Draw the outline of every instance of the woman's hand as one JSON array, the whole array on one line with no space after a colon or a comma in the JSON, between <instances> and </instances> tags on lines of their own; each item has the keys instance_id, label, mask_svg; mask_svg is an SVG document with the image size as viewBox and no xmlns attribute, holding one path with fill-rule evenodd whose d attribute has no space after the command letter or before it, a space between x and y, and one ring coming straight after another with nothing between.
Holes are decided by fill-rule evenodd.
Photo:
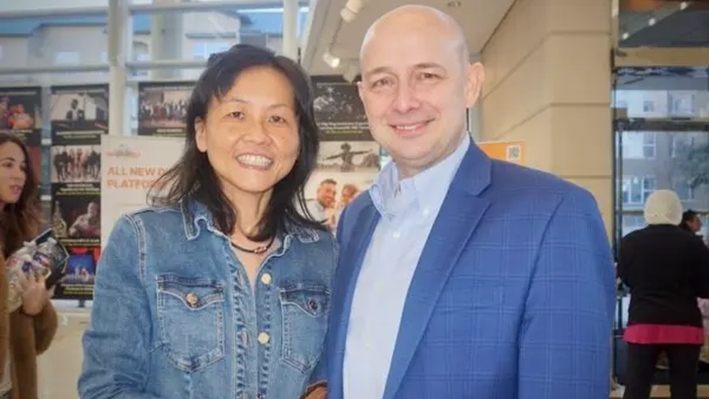
<instances>
[{"instance_id":1,"label":"woman's hand","mask_svg":"<svg viewBox=\"0 0 709 399\"><path fill-rule=\"evenodd\" d=\"M18 273L18 281L22 299L22 310L26 315L34 316L42 312L51 297L51 293L46 288L44 275L32 272L28 274L22 273Z\"/></svg>"}]
</instances>

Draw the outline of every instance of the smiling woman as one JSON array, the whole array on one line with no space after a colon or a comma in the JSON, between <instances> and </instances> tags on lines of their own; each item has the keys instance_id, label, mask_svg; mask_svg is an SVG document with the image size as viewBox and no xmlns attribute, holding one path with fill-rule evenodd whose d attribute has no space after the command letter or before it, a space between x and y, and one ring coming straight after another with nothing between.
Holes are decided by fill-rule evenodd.
<instances>
[{"instance_id":1,"label":"smiling woman","mask_svg":"<svg viewBox=\"0 0 709 399\"><path fill-rule=\"evenodd\" d=\"M185 150L180 160L156 182L152 197L154 207L123 216L116 224L104 250L98 267L91 320L84 339L84 369L78 385L82 399L118 397L147 398L239 397L295 399L308 392L322 392L323 369L321 357L330 308L330 284L336 261L334 237L299 209L305 209L303 189L316 163L319 141L313 114L313 95L308 75L294 62L264 49L241 44L211 57L192 93L187 109Z\"/></svg>"}]
</instances>

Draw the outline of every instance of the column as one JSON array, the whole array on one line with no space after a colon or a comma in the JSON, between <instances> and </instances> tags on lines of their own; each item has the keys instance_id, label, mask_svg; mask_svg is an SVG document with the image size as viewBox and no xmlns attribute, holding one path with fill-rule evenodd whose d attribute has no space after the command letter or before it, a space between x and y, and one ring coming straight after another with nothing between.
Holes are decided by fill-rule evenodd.
<instances>
[{"instance_id":1,"label":"column","mask_svg":"<svg viewBox=\"0 0 709 399\"><path fill-rule=\"evenodd\" d=\"M128 116L126 112L126 83L127 75L125 63L130 53L131 33L131 23L126 0L109 0L108 19L108 51L109 73L109 96L108 135L122 135L126 134Z\"/></svg>"},{"instance_id":2,"label":"column","mask_svg":"<svg viewBox=\"0 0 709 399\"><path fill-rule=\"evenodd\" d=\"M150 46L151 60L155 61L170 60L180 60L184 58L182 53L184 36L183 19L183 13L179 12L156 12L151 17L150 40ZM180 71L167 69L155 69L150 72L152 80L180 79ZM152 0L155 5L179 3L181 0Z\"/></svg>"},{"instance_id":3,"label":"column","mask_svg":"<svg viewBox=\"0 0 709 399\"><path fill-rule=\"evenodd\" d=\"M292 59L298 61L299 40L298 35L298 27L299 15L298 0L283 0L283 38L282 43L283 47L282 52L283 55Z\"/></svg>"},{"instance_id":4,"label":"column","mask_svg":"<svg viewBox=\"0 0 709 399\"><path fill-rule=\"evenodd\" d=\"M611 0L517 0L481 53L487 76L483 91L482 110L483 140L526 140L527 160L531 167L548 171L588 189L598 200L610 238L613 218L612 168L613 156L611 100Z\"/></svg>"}]
</instances>

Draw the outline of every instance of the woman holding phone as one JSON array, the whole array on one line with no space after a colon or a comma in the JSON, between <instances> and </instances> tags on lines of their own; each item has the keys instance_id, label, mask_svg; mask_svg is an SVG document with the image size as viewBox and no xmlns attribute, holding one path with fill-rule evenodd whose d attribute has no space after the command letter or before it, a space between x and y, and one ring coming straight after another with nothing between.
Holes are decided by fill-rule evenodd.
<instances>
[{"instance_id":1,"label":"woman holding phone","mask_svg":"<svg viewBox=\"0 0 709 399\"><path fill-rule=\"evenodd\" d=\"M9 312L8 303L8 278L6 274L5 259L22 247L23 243L36 237L39 232L40 222L37 189L38 183L30 161L28 149L16 136L0 132L0 245L2 250L0 254L0 354L0 399L38 399L37 368L36 357L47 350L57 330L57 315L50 301L51 293L46 289L44 275L32 273L26 276L22 275L16 288L21 294L22 304L18 309Z\"/></svg>"}]
</instances>

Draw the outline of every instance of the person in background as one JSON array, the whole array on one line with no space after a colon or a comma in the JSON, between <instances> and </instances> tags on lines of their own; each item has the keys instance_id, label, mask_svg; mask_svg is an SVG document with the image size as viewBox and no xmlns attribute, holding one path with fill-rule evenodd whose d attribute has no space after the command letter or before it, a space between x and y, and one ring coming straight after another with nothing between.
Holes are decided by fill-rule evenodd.
<instances>
[{"instance_id":1,"label":"person in background","mask_svg":"<svg viewBox=\"0 0 709 399\"><path fill-rule=\"evenodd\" d=\"M682 213L682 219L680 223L681 227L695 235L701 231L702 227L702 222L700 217L695 211L691 210L687 210Z\"/></svg>"},{"instance_id":2,"label":"person in background","mask_svg":"<svg viewBox=\"0 0 709 399\"><path fill-rule=\"evenodd\" d=\"M15 135L0 132L0 274L0 369L0 399L38 399L37 364L37 357L48 349L56 333L58 326L57 314L50 301L51 293L45 288L44 276L32 273L20 281L20 287L22 306L8 315L8 298L5 259L39 234L40 222L40 210L37 191L38 183L26 147Z\"/></svg>"},{"instance_id":3,"label":"person in background","mask_svg":"<svg viewBox=\"0 0 709 399\"><path fill-rule=\"evenodd\" d=\"M360 53L362 79L358 86L373 137L393 158L375 180L369 191L356 197L343 211L338 223L339 261L333 287L333 307L328 334L328 399L412 399L416 398L535 399L600 399L609 396L610 355L615 303L615 286L609 241L595 199L588 191L549 174L489 158L472 141L466 129L466 108L475 106L485 77L481 63L471 63L463 31L451 16L430 7L408 5L385 14L367 31Z\"/></svg>"},{"instance_id":4,"label":"person in background","mask_svg":"<svg viewBox=\"0 0 709 399\"><path fill-rule=\"evenodd\" d=\"M195 86L188 106L186 148L177 164L158 180L150 194L154 206L121 216L114 226L98 264L91 320L83 339L84 363L78 386L81 399L137 399L248 398L297 399L306 392L314 398L321 394L325 363L321 363L331 299L330 286L337 256L335 239L321 224L299 212L305 204L303 189L316 164L319 144L313 109L313 92L308 75L294 61L262 48L241 44L212 56Z\"/></svg>"},{"instance_id":5,"label":"person in background","mask_svg":"<svg viewBox=\"0 0 709 399\"><path fill-rule=\"evenodd\" d=\"M666 353L669 367L670 385L673 399L697 399L697 367L701 346L704 342L703 322L696 298L709 298L709 250L693 235L678 226L682 218L682 206L676 193L669 190L657 190L648 197L644 209L644 217L648 226L630 233L621 239L618 267L620 277L630 290L628 324L623 337L628 344L626 375L624 399L647 399L650 395L656 364L661 353Z\"/></svg>"}]
</instances>

